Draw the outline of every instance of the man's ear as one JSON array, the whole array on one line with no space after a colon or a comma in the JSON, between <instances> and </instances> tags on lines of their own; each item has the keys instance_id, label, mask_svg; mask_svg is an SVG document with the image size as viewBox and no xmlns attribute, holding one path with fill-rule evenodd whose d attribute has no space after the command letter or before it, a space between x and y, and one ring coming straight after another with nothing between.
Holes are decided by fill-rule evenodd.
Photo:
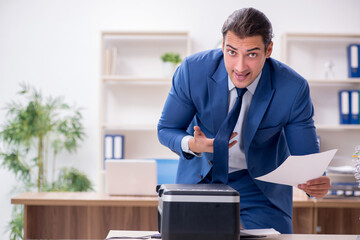
<instances>
[{"instance_id":1,"label":"man's ear","mask_svg":"<svg viewBox=\"0 0 360 240\"><path fill-rule=\"evenodd\" d=\"M267 48L266 54L266 58L269 58L271 56L273 48L273 42L270 42L270 43Z\"/></svg>"},{"instance_id":2,"label":"man's ear","mask_svg":"<svg viewBox=\"0 0 360 240\"><path fill-rule=\"evenodd\" d=\"M224 46L225 42L223 37L222 40L222 50L224 54Z\"/></svg>"}]
</instances>

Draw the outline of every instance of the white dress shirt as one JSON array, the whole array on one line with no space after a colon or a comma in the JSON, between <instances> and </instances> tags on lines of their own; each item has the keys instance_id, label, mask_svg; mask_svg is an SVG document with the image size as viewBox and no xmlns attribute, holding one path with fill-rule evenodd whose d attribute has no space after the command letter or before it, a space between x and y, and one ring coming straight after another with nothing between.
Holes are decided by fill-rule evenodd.
<instances>
[{"instance_id":1,"label":"white dress shirt","mask_svg":"<svg viewBox=\"0 0 360 240\"><path fill-rule=\"evenodd\" d=\"M259 80L261 76L261 71L260 73L253 83L248 86L246 91L243 97L242 102L241 108L238 120L236 124L233 132L237 132L239 134L230 141L231 142L237 139L237 143L229 149L229 173L237 171L244 169L247 169L247 165L245 157L244 148L242 139L244 123L244 118L245 120L253 96L257 87ZM228 112L229 113L236 101L237 96L237 92L235 86L228 76L229 99ZM188 141L194 136L188 135L183 138L181 142L181 147L184 152L194 154L192 155L201 156L201 154L195 153L189 150Z\"/></svg>"},{"instance_id":2,"label":"white dress shirt","mask_svg":"<svg viewBox=\"0 0 360 240\"><path fill-rule=\"evenodd\" d=\"M229 173L244 169L247 169L247 165L244 151L244 147L242 139L243 133L243 129L248 110L260 78L262 73L260 73L253 83L248 86L246 91L242 99L242 103L240 112L238 120L234 128L233 132L239 133L232 139L229 141L237 140L237 143L229 149ZM237 92L235 86L229 76L228 80L229 92L229 105L228 114L236 102L237 96Z\"/></svg>"}]
</instances>

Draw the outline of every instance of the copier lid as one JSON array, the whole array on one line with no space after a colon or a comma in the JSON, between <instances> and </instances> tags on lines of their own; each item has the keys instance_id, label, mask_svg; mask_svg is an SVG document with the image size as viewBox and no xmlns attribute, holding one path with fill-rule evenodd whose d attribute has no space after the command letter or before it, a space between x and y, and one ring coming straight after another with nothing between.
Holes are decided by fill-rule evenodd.
<instances>
[{"instance_id":1,"label":"copier lid","mask_svg":"<svg viewBox=\"0 0 360 240\"><path fill-rule=\"evenodd\" d=\"M158 191L158 195L161 200L165 202L208 202L231 203L241 202L240 201L239 193L231 187L224 184L165 184L161 185Z\"/></svg>"}]
</instances>

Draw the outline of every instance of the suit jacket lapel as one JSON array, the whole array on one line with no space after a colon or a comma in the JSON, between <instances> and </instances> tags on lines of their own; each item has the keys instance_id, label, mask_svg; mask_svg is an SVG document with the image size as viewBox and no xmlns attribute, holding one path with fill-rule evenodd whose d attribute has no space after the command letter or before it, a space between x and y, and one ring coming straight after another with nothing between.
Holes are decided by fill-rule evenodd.
<instances>
[{"instance_id":1,"label":"suit jacket lapel","mask_svg":"<svg viewBox=\"0 0 360 240\"><path fill-rule=\"evenodd\" d=\"M263 68L261 77L255 92L249 109L246 118L244 128L244 133L243 137L245 154L247 155L248 150L251 142L257 130L269 104L275 91L272 87L271 80L271 70L269 65L267 61L266 61Z\"/></svg>"},{"instance_id":2,"label":"suit jacket lapel","mask_svg":"<svg viewBox=\"0 0 360 240\"><path fill-rule=\"evenodd\" d=\"M211 102L211 112L213 120L213 130L214 138L220 126L226 117L228 110L228 75L224 64L224 60L222 59L217 69L211 78L208 82L208 87L209 99Z\"/></svg>"}]
</instances>

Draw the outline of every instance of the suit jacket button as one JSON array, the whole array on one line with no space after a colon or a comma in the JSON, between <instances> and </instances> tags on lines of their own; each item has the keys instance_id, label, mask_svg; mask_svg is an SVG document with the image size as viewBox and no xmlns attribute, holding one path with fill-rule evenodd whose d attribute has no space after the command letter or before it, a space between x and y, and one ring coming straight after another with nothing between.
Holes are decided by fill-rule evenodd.
<instances>
[{"instance_id":1,"label":"suit jacket button","mask_svg":"<svg viewBox=\"0 0 360 240\"><path fill-rule=\"evenodd\" d=\"M209 160L208 159L208 164L211 166L214 164Z\"/></svg>"},{"instance_id":2,"label":"suit jacket button","mask_svg":"<svg viewBox=\"0 0 360 240\"><path fill-rule=\"evenodd\" d=\"M203 178L202 174L200 174L198 175L199 179L203 179Z\"/></svg>"}]
</instances>

